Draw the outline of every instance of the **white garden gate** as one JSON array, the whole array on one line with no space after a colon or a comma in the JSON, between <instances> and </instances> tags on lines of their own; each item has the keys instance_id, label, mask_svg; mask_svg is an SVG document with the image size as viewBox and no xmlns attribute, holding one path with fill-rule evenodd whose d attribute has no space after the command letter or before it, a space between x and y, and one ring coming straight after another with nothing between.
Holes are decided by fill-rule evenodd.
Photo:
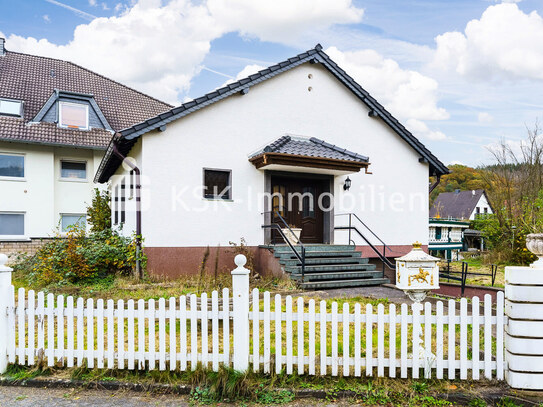
<instances>
[{"instance_id":1,"label":"white garden gate","mask_svg":"<svg viewBox=\"0 0 543 407\"><path fill-rule=\"evenodd\" d=\"M224 289L221 293L183 296L177 298L150 300L108 301L58 296L19 289L16 297L12 284L5 277L9 272L0 273L1 306L5 310L0 317L0 329L7 333L0 341L0 367L4 372L8 362L31 366L40 363L70 367L86 364L89 368L182 370L195 369L198 364L216 371L222 365L241 370L252 368L255 372L280 372L316 375L371 376L479 379L504 379L504 295L500 292L495 303L486 295L482 304L476 296L470 300L438 302L434 306L428 302L423 307L413 306L345 304L338 310L338 304L279 295L272 297L269 292L249 291L248 270L244 268L244 259L237 257L238 268L233 271L233 290Z\"/></svg>"}]
</instances>

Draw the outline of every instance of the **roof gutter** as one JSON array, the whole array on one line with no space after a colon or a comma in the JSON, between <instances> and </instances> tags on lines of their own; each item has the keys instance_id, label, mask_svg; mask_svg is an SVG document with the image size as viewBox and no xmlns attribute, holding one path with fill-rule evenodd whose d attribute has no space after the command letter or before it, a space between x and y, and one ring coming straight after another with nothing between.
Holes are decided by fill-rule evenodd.
<instances>
[{"instance_id":1,"label":"roof gutter","mask_svg":"<svg viewBox=\"0 0 543 407\"><path fill-rule=\"evenodd\" d=\"M437 175L437 178L435 183L431 185L429 190L429 194L431 194L433 191L439 184L441 180L441 175Z\"/></svg>"},{"instance_id":2,"label":"roof gutter","mask_svg":"<svg viewBox=\"0 0 543 407\"><path fill-rule=\"evenodd\" d=\"M136 275L138 279L143 279L143 271L141 266L142 238L142 229L141 222L142 218L141 213L141 171L136 165L119 151L117 144L113 140L112 147L113 154L122 160L122 162L129 166L133 170L136 175L136 186L135 184L136 192Z\"/></svg>"}]
</instances>

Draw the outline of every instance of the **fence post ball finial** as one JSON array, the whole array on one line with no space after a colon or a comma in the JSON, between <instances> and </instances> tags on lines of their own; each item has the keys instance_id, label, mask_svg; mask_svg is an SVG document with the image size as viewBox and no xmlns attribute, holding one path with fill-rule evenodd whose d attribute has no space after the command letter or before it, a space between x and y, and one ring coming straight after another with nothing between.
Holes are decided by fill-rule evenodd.
<instances>
[{"instance_id":1,"label":"fence post ball finial","mask_svg":"<svg viewBox=\"0 0 543 407\"><path fill-rule=\"evenodd\" d=\"M246 256L242 254L237 254L239 255L236 255L234 260L235 264L239 267L244 267L247 262L247 260Z\"/></svg>"}]
</instances>

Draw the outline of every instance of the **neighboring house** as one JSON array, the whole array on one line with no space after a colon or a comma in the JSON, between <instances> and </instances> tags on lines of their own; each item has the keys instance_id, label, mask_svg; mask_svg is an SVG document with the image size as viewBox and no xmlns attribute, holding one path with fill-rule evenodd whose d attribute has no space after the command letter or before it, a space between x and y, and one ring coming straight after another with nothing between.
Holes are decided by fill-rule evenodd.
<instances>
[{"instance_id":1,"label":"neighboring house","mask_svg":"<svg viewBox=\"0 0 543 407\"><path fill-rule=\"evenodd\" d=\"M477 215L482 214L492 214L493 211L485 191L482 188L477 190L470 190L464 191L456 190L453 192L448 192L440 193L435 200L430 210L430 218L454 219L474 220Z\"/></svg>"},{"instance_id":2,"label":"neighboring house","mask_svg":"<svg viewBox=\"0 0 543 407\"><path fill-rule=\"evenodd\" d=\"M168 104L159 101L70 62L14 52L6 50L4 39L0 38L0 247L5 251L33 251L41 238L51 236L58 225L63 232L74 223L85 223L86 206L92 198L93 176L115 131L125 128L171 108Z\"/></svg>"},{"instance_id":3,"label":"neighboring house","mask_svg":"<svg viewBox=\"0 0 543 407\"><path fill-rule=\"evenodd\" d=\"M458 260L458 252L464 249L464 233L469 226L469 222L451 219L434 218L430 218L429 225L429 244L428 249L438 255L439 255L448 260Z\"/></svg>"},{"instance_id":4,"label":"neighboring house","mask_svg":"<svg viewBox=\"0 0 543 407\"><path fill-rule=\"evenodd\" d=\"M429 225L430 241L429 249L438 252L442 251L447 259L458 259L458 252L462 250L476 249L479 250L484 250L484 241L480 231L469 229L469 221L474 219L479 215L493 214L493 210L485 191L481 189L464 191L456 190L453 192L447 192L439 194L435 200L430 210L430 221Z\"/></svg>"},{"instance_id":5,"label":"neighboring house","mask_svg":"<svg viewBox=\"0 0 543 407\"><path fill-rule=\"evenodd\" d=\"M297 274L300 265L288 248L272 245L285 242L278 232L262 225L277 224L283 226L277 212L294 228L300 230L302 241L311 257L311 265L306 265L306 277L332 280L329 285L363 285L362 278L375 275L365 258L378 256L354 230L338 229L348 227L349 217L343 213L355 213L381 240L375 237L352 215L351 221L381 253L384 241L388 246L386 257L397 257L411 250L411 244L417 240L428 245L428 176L447 174L449 170L366 91L328 57L319 46L117 133L98 170L95 181L108 184L113 196L112 216L114 223L124 223L125 234L137 229L136 200L128 200L138 189L137 178L129 170L135 166L141 173L141 226L150 273L172 276L197 272L206 257L208 270L232 268L230 242L244 238L254 257L255 266L260 273L279 269L278 257L285 270Z\"/></svg>"}]
</instances>

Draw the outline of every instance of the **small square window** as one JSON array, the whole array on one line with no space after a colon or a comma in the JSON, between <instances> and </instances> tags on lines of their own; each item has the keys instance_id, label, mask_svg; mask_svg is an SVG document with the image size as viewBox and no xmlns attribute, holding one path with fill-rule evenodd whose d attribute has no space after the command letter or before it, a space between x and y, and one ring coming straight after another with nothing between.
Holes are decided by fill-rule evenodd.
<instances>
[{"instance_id":1,"label":"small square window","mask_svg":"<svg viewBox=\"0 0 543 407\"><path fill-rule=\"evenodd\" d=\"M22 102L20 101L12 100L0 99L0 115L4 115L20 117L22 116Z\"/></svg>"},{"instance_id":2,"label":"small square window","mask_svg":"<svg viewBox=\"0 0 543 407\"><path fill-rule=\"evenodd\" d=\"M64 102L59 102L60 109L59 110L59 122L61 127L73 128L78 129L88 129L88 106L85 104L72 103Z\"/></svg>"},{"instance_id":3,"label":"small square window","mask_svg":"<svg viewBox=\"0 0 543 407\"><path fill-rule=\"evenodd\" d=\"M24 173L24 155L16 155L0 154L0 177L10 177L23 178L25 174Z\"/></svg>"},{"instance_id":4,"label":"small square window","mask_svg":"<svg viewBox=\"0 0 543 407\"><path fill-rule=\"evenodd\" d=\"M223 199L227 200L231 199L231 170L216 170L204 169L204 197L210 199Z\"/></svg>"},{"instance_id":5,"label":"small square window","mask_svg":"<svg viewBox=\"0 0 543 407\"><path fill-rule=\"evenodd\" d=\"M61 228L62 232L68 232L70 228L74 227L78 227L85 228L86 226L86 214L61 214Z\"/></svg>"},{"instance_id":6,"label":"small square window","mask_svg":"<svg viewBox=\"0 0 543 407\"><path fill-rule=\"evenodd\" d=\"M64 161L64 159L61 163L61 178L74 179L80 179L84 180L87 178L86 169L86 164L87 163L83 162Z\"/></svg>"},{"instance_id":7,"label":"small square window","mask_svg":"<svg viewBox=\"0 0 543 407\"><path fill-rule=\"evenodd\" d=\"M24 213L0 213L0 235L9 236L24 236Z\"/></svg>"}]
</instances>

